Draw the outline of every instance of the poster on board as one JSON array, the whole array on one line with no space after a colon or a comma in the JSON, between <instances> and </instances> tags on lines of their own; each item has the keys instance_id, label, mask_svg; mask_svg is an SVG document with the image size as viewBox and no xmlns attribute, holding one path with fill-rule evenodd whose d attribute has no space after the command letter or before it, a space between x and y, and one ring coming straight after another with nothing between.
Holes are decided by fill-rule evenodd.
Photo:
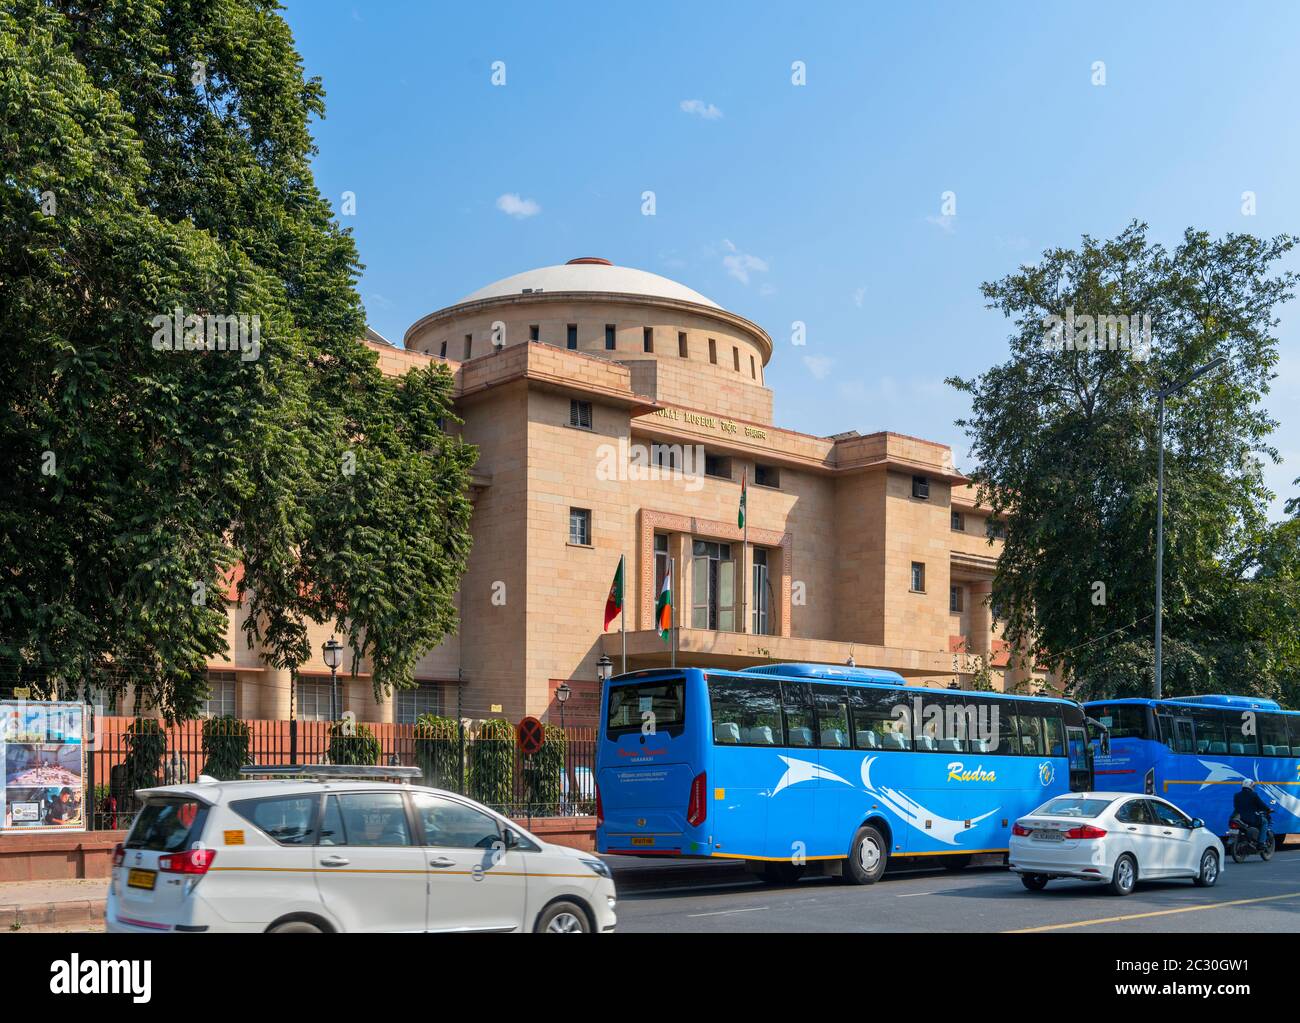
<instances>
[{"instance_id":1,"label":"poster on board","mask_svg":"<svg viewBox=\"0 0 1300 1023\"><path fill-rule=\"evenodd\" d=\"M0 833L60 830L85 831L85 783L84 706L78 702L0 701Z\"/></svg>"}]
</instances>

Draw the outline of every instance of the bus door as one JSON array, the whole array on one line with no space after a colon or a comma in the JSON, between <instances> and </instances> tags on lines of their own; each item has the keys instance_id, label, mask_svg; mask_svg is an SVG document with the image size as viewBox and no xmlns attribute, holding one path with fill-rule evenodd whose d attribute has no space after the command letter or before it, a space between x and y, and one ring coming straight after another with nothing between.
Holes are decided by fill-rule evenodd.
<instances>
[{"instance_id":1,"label":"bus door","mask_svg":"<svg viewBox=\"0 0 1300 1023\"><path fill-rule=\"evenodd\" d=\"M1091 752L1085 728L1081 726L1067 725L1065 731L1069 771L1070 791L1091 791L1094 787L1094 776Z\"/></svg>"}]
</instances>

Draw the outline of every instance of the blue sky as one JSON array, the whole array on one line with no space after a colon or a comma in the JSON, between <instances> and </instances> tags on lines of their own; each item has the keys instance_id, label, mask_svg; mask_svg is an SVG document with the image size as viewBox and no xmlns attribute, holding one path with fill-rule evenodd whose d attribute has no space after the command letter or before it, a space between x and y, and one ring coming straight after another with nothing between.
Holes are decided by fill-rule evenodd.
<instances>
[{"instance_id":1,"label":"blue sky","mask_svg":"<svg viewBox=\"0 0 1300 1023\"><path fill-rule=\"evenodd\" d=\"M345 189L356 194L356 215L349 217L366 270L360 289L372 327L396 342L417 318L512 272L591 254L670 276L766 327L777 345L768 372L778 425L815 434L888 429L953 444L958 466L971 467L967 443L953 423L966 403L941 382L947 374L972 375L1007 357L1007 321L983 305L978 286L1086 233L1110 238L1135 217L1149 222L1153 238L1173 245L1187 226L1268 235L1300 230L1299 147L1294 101L1300 93L1300 5L1292 3L717 3L438 3L289 0L286 13L307 69L326 83L327 118L316 125L318 185L339 206ZM1282 424L1273 440L1287 461L1267 470L1278 513L1300 471L1300 312L1293 301L1282 311L1282 362L1267 407ZM807 323L807 345L790 344L793 321ZM807 85L791 85L791 63L805 62ZM941 216L941 194L956 194L956 217ZM656 216L640 213L645 190L656 192ZM1245 190L1257 194L1256 215L1240 211ZM490 81L495 61L505 62L505 86ZM1091 84L1097 60L1105 63L1105 85ZM513 213L498 208L501 196L519 197Z\"/></svg>"}]
</instances>

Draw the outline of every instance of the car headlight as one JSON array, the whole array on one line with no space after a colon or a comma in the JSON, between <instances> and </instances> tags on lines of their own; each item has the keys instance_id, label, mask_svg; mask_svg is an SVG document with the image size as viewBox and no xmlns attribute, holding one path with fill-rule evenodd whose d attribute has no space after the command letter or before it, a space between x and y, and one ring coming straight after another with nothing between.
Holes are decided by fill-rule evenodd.
<instances>
[{"instance_id":1,"label":"car headlight","mask_svg":"<svg viewBox=\"0 0 1300 1023\"><path fill-rule=\"evenodd\" d=\"M612 879L612 874L607 864L600 860L583 858L581 862L596 874L602 877Z\"/></svg>"}]
</instances>

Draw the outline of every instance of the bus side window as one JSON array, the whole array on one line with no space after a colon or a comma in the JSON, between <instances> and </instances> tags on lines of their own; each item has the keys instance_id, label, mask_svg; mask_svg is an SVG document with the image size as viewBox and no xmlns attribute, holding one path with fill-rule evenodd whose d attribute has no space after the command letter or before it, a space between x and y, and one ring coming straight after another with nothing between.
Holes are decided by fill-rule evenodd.
<instances>
[{"instance_id":1,"label":"bus side window","mask_svg":"<svg viewBox=\"0 0 1300 1023\"><path fill-rule=\"evenodd\" d=\"M773 680L751 680L710 676L709 681L709 692L712 714L714 743L725 745L743 745L774 746L783 744L780 691L779 683Z\"/></svg>"},{"instance_id":2,"label":"bus side window","mask_svg":"<svg viewBox=\"0 0 1300 1023\"><path fill-rule=\"evenodd\" d=\"M1264 715L1258 714L1254 715L1253 728L1248 727L1247 720L1244 714L1240 713L1223 712L1227 733L1228 746L1230 755L1260 756L1260 723Z\"/></svg>"},{"instance_id":3,"label":"bus side window","mask_svg":"<svg viewBox=\"0 0 1300 1023\"><path fill-rule=\"evenodd\" d=\"M1291 749L1291 755L1300 757L1300 714L1286 714L1285 717L1289 726L1289 734Z\"/></svg>"},{"instance_id":4,"label":"bus side window","mask_svg":"<svg viewBox=\"0 0 1300 1023\"><path fill-rule=\"evenodd\" d=\"M1194 708L1190 714L1194 722L1197 753L1228 754L1228 742L1225 733L1223 717L1218 711L1208 708Z\"/></svg>"},{"instance_id":5,"label":"bus side window","mask_svg":"<svg viewBox=\"0 0 1300 1023\"><path fill-rule=\"evenodd\" d=\"M849 687L848 693L851 712L851 727L854 748L862 750L900 751L911 749L911 738L907 717L893 714L894 708L901 703L897 692L862 686Z\"/></svg>"},{"instance_id":6,"label":"bus side window","mask_svg":"<svg viewBox=\"0 0 1300 1023\"><path fill-rule=\"evenodd\" d=\"M1041 712L1036 704L1020 701L1016 705L1017 714L1016 718L1019 740L1016 751L1021 755L1032 756L1042 756L1045 752Z\"/></svg>"},{"instance_id":7,"label":"bus side window","mask_svg":"<svg viewBox=\"0 0 1300 1023\"><path fill-rule=\"evenodd\" d=\"M1062 757L1066 754L1062 719L1053 708L1044 719L1044 732L1046 743L1046 755Z\"/></svg>"},{"instance_id":8,"label":"bus side window","mask_svg":"<svg viewBox=\"0 0 1300 1023\"><path fill-rule=\"evenodd\" d=\"M992 748L988 751L998 755L1014 755L1018 752L1019 742L1016 721L1014 701L1003 699L993 699L989 713L993 736Z\"/></svg>"},{"instance_id":9,"label":"bus side window","mask_svg":"<svg viewBox=\"0 0 1300 1023\"><path fill-rule=\"evenodd\" d=\"M815 724L812 704L807 684L782 681L781 686L785 722L786 744L792 747L814 747L814 730Z\"/></svg>"},{"instance_id":10,"label":"bus side window","mask_svg":"<svg viewBox=\"0 0 1300 1023\"><path fill-rule=\"evenodd\" d=\"M812 688L814 703L817 712L819 744L822 748L849 748L849 718L847 701L844 686L813 684Z\"/></svg>"},{"instance_id":11,"label":"bus side window","mask_svg":"<svg viewBox=\"0 0 1300 1023\"><path fill-rule=\"evenodd\" d=\"M1290 756L1289 741L1286 719L1282 714L1261 713L1257 715L1256 724L1262 755L1269 756Z\"/></svg>"}]
</instances>

